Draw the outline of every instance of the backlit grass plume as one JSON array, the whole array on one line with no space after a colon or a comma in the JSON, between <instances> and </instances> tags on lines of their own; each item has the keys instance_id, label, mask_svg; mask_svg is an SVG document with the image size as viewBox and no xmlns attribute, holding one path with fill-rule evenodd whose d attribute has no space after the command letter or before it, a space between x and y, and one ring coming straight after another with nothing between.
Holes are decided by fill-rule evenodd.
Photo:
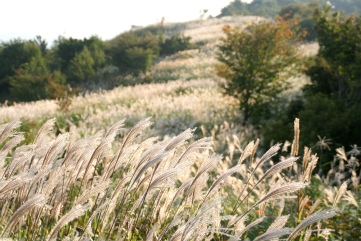
<instances>
[{"instance_id":1,"label":"backlit grass plume","mask_svg":"<svg viewBox=\"0 0 361 241\"><path fill-rule=\"evenodd\" d=\"M297 179L297 173L292 173L297 162L298 136L293 143L294 148L290 157L276 164L271 161L280 149L279 143L272 147L259 159L256 155L259 141L249 143L244 149L235 165L226 164L222 156L212 152L212 138L205 137L199 140L192 140L194 130L188 129L174 137L167 137L162 140L156 137L145 138L141 135L152 123L148 118L142 120L124 134L124 120L118 122L109 128L108 132L97 132L93 136L76 139L73 131L56 135L53 131L54 119L47 121L36 136L33 143L23 144L23 133L17 132L21 122L16 120L2 127L0 131L1 160L0 179L0 235L1 239L28 240L221 240L227 239L238 240L246 236L252 237L252 230L260 226L268 227L253 237L257 240L267 240L281 237L291 239L301 234L305 228L312 231L312 224L334 216L335 210L319 211L305 218L296 213L298 223L290 222L292 214L281 214L287 210L286 206L295 204L294 196L309 183ZM267 208L278 209L278 213L271 224L270 217L266 215ZM307 170L308 174L312 171L312 164ZM306 205L307 199L300 204Z\"/></svg>"}]
</instances>

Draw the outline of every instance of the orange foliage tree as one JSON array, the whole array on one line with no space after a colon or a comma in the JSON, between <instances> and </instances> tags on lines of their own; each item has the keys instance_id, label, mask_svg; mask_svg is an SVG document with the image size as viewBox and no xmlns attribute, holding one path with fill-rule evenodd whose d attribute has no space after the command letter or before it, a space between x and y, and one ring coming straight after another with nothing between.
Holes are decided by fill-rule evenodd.
<instances>
[{"instance_id":1,"label":"orange foliage tree","mask_svg":"<svg viewBox=\"0 0 361 241\"><path fill-rule=\"evenodd\" d=\"M249 25L245 30L238 27L225 26L223 30L226 36L221 39L217 56L219 62L216 66L217 74L226 80L221 85L224 90L225 94L235 97L239 100L239 107L243 114L243 125L250 124L259 125L276 114L281 102L282 97L281 93L291 87L287 81L297 68L299 61L299 53L297 45L300 43L300 37L305 34L297 28L297 21L293 19L285 20L279 16L275 21L265 20Z\"/></svg>"}]
</instances>

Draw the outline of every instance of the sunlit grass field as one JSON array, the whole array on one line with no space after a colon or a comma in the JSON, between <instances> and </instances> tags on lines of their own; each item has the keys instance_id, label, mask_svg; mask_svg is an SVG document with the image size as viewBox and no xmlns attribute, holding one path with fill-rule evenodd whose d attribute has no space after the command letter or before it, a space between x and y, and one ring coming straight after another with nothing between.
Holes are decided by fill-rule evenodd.
<instances>
[{"instance_id":1,"label":"sunlit grass field","mask_svg":"<svg viewBox=\"0 0 361 241\"><path fill-rule=\"evenodd\" d=\"M148 74L152 77L153 83L131 86L120 86L111 90L86 93L71 98L71 103L66 110L61 108L57 101L40 101L0 107L0 204L0 240L340 240L342 229L333 234L338 223L331 218L336 215L340 220L356 212L360 200L343 184L339 187L328 187L320 177L311 174L319 159L309 148L298 146L299 133L303 134L299 122L295 119L294 139L272 146L266 150L260 150L258 138L253 130L243 128L239 122L241 118L236 100L223 95L218 84L222 80L217 77L214 71L216 47L224 24L245 26L251 22L260 21L259 17L229 17L221 19L212 19L165 26L171 34L180 30L194 41L205 42L200 49L185 51L157 60ZM294 86L286 95L297 94L308 79L302 75L289 80ZM317 43L299 47L306 56L317 53ZM345 151L343 158L349 159Z\"/></svg>"},{"instance_id":2,"label":"sunlit grass field","mask_svg":"<svg viewBox=\"0 0 361 241\"><path fill-rule=\"evenodd\" d=\"M154 117L155 124L154 129L164 129L163 133L174 134L179 134L184 128L205 125L221 124L225 121L236 121L240 118L237 108L237 101L229 97L223 96L218 84L221 80L217 76L214 69L216 51L219 38L223 36L222 27L225 23L234 26L245 26L249 23L253 23L263 19L259 17L226 17L221 19L200 20L187 23L169 24L164 27L169 34L180 33L192 37L192 41L202 41L206 43L199 49L183 51L157 60L148 74L152 77L153 83L131 86L120 86L109 91L98 91L84 94L71 98L71 104L66 112L60 109L57 101L47 100L30 103L21 103L10 106L3 105L0 110L0 123L5 123L17 118L32 122L43 122L50 118L66 119L71 122L76 120L77 126L90 125L95 129L102 129L122 118L126 118L128 122L133 124L144 117ZM286 94L290 95L297 93L308 80L305 76L298 76L289 80L293 85L293 89ZM318 48L316 43L301 46L300 51L306 55L316 54ZM121 77L117 80L120 84L129 80L136 81L136 77ZM85 129L82 133L89 133Z\"/></svg>"}]
</instances>

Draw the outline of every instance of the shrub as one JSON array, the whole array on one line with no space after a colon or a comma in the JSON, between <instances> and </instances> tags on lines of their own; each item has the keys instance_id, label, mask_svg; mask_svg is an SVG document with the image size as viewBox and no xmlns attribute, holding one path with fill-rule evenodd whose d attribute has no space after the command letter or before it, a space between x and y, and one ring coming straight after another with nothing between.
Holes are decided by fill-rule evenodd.
<instances>
[{"instance_id":1,"label":"shrub","mask_svg":"<svg viewBox=\"0 0 361 241\"><path fill-rule=\"evenodd\" d=\"M170 55L176 53L180 51L197 48L198 47L194 44L190 43L190 41L191 37L187 37L177 34L179 35L174 35L169 38L165 39L164 42L160 42L160 55Z\"/></svg>"},{"instance_id":2,"label":"shrub","mask_svg":"<svg viewBox=\"0 0 361 241\"><path fill-rule=\"evenodd\" d=\"M159 51L158 40L155 35L154 35L149 32L145 32L143 36L139 36L132 32L128 32L121 35L112 41L112 45L109 50L109 54L111 58L113 65L117 66L122 73L127 74L138 74L142 72L145 72L151 67L152 61L158 57Z\"/></svg>"}]
</instances>

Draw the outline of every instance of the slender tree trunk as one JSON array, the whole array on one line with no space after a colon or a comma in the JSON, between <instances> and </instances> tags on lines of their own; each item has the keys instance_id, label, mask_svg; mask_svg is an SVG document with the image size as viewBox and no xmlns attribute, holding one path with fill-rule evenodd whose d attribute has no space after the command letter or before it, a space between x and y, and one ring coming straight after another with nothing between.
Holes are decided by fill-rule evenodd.
<instances>
[{"instance_id":1,"label":"slender tree trunk","mask_svg":"<svg viewBox=\"0 0 361 241\"><path fill-rule=\"evenodd\" d=\"M245 127L247 123L250 116L250 113L249 108L247 105L244 110L243 117L243 119L242 126Z\"/></svg>"}]
</instances>

